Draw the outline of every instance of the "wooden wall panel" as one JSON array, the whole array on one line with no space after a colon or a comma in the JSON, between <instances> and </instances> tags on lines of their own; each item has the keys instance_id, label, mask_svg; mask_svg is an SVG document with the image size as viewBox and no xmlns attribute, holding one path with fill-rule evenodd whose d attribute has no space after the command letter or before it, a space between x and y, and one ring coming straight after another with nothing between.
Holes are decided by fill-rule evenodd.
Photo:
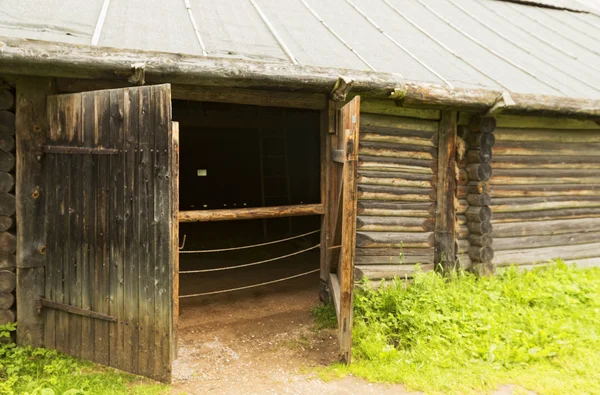
<instances>
[{"instance_id":1,"label":"wooden wall panel","mask_svg":"<svg viewBox=\"0 0 600 395\"><path fill-rule=\"evenodd\" d=\"M598 145L600 141L600 126L593 127L592 123L586 123L584 128L569 129L549 124L532 125L523 118L521 122L517 119L509 123L499 123L500 127L495 132L496 141L491 162L493 173L490 179L490 189L495 257L494 261L497 266L516 265L529 265L559 258L569 261L588 260L600 257L600 249L598 243L600 239L600 153Z\"/></svg>"},{"instance_id":2,"label":"wooden wall panel","mask_svg":"<svg viewBox=\"0 0 600 395\"><path fill-rule=\"evenodd\" d=\"M437 170L439 112L421 118L363 113L361 117L358 176L357 232L355 266L357 280L366 276L373 280L411 276L417 263L425 270L433 270L435 239L434 241Z\"/></svg>"}]
</instances>

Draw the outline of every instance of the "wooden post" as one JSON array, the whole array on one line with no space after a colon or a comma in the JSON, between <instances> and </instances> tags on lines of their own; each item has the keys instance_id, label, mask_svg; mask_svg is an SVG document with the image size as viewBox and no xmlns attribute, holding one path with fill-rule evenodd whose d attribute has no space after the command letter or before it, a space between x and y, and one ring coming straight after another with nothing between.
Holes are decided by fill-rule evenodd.
<instances>
[{"instance_id":1,"label":"wooden post","mask_svg":"<svg viewBox=\"0 0 600 395\"><path fill-rule=\"evenodd\" d=\"M454 270L456 265L456 209L455 205L456 183L457 179L456 170L457 126L457 111L443 111L439 125L438 155L437 198L435 229L435 263L440 270L447 271Z\"/></svg>"},{"instance_id":2,"label":"wooden post","mask_svg":"<svg viewBox=\"0 0 600 395\"><path fill-rule=\"evenodd\" d=\"M465 130L464 139L468 147L467 164L466 169L468 176L467 194L466 198L469 205L465 213L471 246L468 250L468 255L472 263L471 270L480 275L489 275L494 273L495 268L492 262L494 255L494 251L492 247L492 211L490 207L491 201L489 194L489 181L492 175L492 169L488 162L491 160L492 145L496 142L493 133L496 126L495 118L485 117L474 117Z\"/></svg>"},{"instance_id":3,"label":"wooden post","mask_svg":"<svg viewBox=\"0 0 600 395\"><path fill-rule=\"evenodd\" d=\"M44 269L45 261L44 229L39 225L44 223L45 197L45 187L38 149L40 145L44 144L47 131L46 108L46 96L54 91L53 79L47 78L28 77L17 79L16 91L16 220L20 224L17 229L17 294L18 316L17 341L20 345L43 346L43 321L35 302L44 295L45 277Z\"/></svg>"},{"instance_id":4,"label":"wooden post","mask_svg":"<svg viewBox=\"0 0 600 395\"><path fill-rule=\"evenodd\" d=\"M323 206L324 212L321 223L320 256L320 273L319 296L320 300L324 303L329 301L329 293L328 286L330 271L330 226L330 206L335 202L330 199L330 191L332 178L331 173L332 169L331 156L331 145L330 128L334 127L335 117L335 110L334 103L329 102L325 109L321 110L321 121L320 125L321 145L320 156L321 154L321 172L320 176L321 182L321 203Z\"/></svg>"}]
</instances>

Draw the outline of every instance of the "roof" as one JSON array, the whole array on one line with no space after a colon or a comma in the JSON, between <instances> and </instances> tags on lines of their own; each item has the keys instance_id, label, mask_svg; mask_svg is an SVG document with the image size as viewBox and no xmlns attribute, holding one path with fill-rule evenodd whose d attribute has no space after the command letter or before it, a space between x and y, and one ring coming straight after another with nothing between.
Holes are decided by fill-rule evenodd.
<instances>
[{"instance_id":1,"label":"roof","mask_svg":"<svg viewBox=\"0 0 600 395\"><path fill-rule=\"evenodd\" d=\"M230 0L89 0L84 3L74 0L0 0L0 36L29 38L60 42L227 58L234 58L302 65L394 73L409 81L437 84L452 88L480 88L522 93L565 96L575 98L600 98L600 16L590 12L577 12L496 0ZM599 0L568 1L591 9ZM566 4L567 0L544 0L537 3Z\"/></svg>"}]
</instances>

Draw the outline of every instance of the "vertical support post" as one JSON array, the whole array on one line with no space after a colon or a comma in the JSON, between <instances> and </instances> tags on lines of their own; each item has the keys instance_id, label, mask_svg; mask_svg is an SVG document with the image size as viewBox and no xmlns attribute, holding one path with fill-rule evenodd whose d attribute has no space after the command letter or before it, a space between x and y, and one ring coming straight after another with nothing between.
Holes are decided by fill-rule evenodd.
<instances>
[{"instance_id":1,"label":"vertical support post","mask_svg":"<svg viewBox=\"0 0 600 395\"><path fill-rule=\"evenodd\" d=\"M172 360L177 359L178 353L179 327L179 262L179 222L178 220L179 212L179 123L178 122L171 122L173 145L172 154L172 222L172 229L173 233L172 237L173 243L173 291L172 295L173 305L173 324L172 326L174 343L172 346Z\"/></svg>"},{"instance_id":2,"label":"vertical support post","mask_svg":"<svg viewBox=\"0 0 600 395\"><path fill-rule=\"evenodd\" d=\"M29 77L17 79L16 91L17 95L16 104L16 200L17 236L17 295L18 315L17 342L21 345L30 345L36 347L43 345L43 320L36 304L39 298L44 295L45 279L45 237L43 224L45 215L45 185L43 177L39 146L44 144L47 132L46 97L55 91L54 82L51 78Z\"/></svg>"},{"instance_id":3,"label":"vertical support post","mask_svg":"<svg viewBox=\"0 0 600 395\"><path fill-rule=\"evenodd\" d=\"M438 269L444 271L454 270L456 266L456 199L456 154L457 132L457 111L443 111L439 125L438 142L437 195L435 226L435 263Z\"/></svg>"},{"instance_id":4,"label":"vertical support post","mask_svg":"<svg viewBox=\"0 0 600 395\"><path fill-rule=\"evenodd\" d=\"M330 225L331 218L330 207L336 202L330 197L331 189L332 174L331 147L331 141L330 130L334 127L335 117L335 110L334 103L329 101L327 106L320 112L320 140L321 144L320 157L321 164L320 171L321 202L323 205L325 213L322 217L321 223L320 244L320 273L319 296L321 301L325 303L329 301L329 293L328 286L330 270L330 256L331 252L329 248L331 246Z\"/></svg>"}]
</instances>

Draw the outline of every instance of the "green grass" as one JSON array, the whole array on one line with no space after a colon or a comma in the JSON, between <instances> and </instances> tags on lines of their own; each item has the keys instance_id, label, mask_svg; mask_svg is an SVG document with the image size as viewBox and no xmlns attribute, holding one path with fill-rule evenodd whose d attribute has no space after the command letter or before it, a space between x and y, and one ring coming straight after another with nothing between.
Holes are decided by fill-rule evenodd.
<instances>
[{"instance_id":1,"label":"green grass","mask_svg":"<svg viewBox=\"0 0 600 395\"><path fill-rule=\"evenodd\" d=\"M108 368L104 368L88 362L84 362L51 350L22 347L18 347L13 344L2 344L0 348L0 395L60 395L125 394L152 395L165 393L168 387ZM7 337L9 328L0 325L0 337Z\"/></svg>"},{"instance_id":2,"label":"green grass","mask_svg":"<svg viewBox=\"0 0 600 395\"><path fill-rule=\"evenodd\" d=\"M528 271L506 270L491 278L479 279L469 274L460 273L450 280L434 273L418 273L412 285L407 287L401 280L377 290L360 290L355 296L353 352L354 360L350 366L336 364L322 371L323 378L350 374L377 382L403 383L411 389L432 393L461 393L488 392L504 384L516 384L543 394L600 394L600 269L577 269L558 261L555 265ZM318 321L328 321L321 316Z\"/></svg>"}]
</instances>

